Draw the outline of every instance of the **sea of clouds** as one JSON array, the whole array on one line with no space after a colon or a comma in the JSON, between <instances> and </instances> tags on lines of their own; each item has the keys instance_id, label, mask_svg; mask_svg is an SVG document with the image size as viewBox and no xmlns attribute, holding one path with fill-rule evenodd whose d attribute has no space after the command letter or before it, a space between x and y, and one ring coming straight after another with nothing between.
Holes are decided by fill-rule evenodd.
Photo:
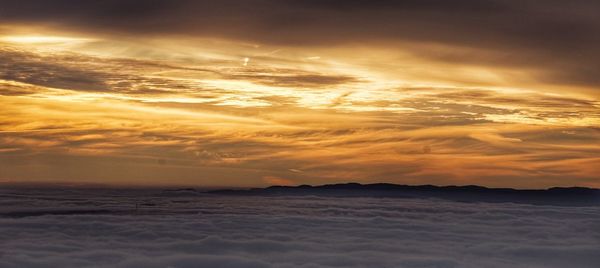
<instances>
[{"instance_id":1,"label":"sea of clouds","mask_svg":"<svg viewBox=\"0 0 600 268\"><path fill-rule=\"evenodd\" d=\"M235 267L261 268L266 267L440 267L541 267L600 267L600 207L567 207L518 204L463 203L439 200L387 198L275 197L237 197L202 194L179 194L156 191L78 190L8 190L0 190L0 267L159 267L163 268L208 267L226 268Z\"/></svg>"}]
</instances>

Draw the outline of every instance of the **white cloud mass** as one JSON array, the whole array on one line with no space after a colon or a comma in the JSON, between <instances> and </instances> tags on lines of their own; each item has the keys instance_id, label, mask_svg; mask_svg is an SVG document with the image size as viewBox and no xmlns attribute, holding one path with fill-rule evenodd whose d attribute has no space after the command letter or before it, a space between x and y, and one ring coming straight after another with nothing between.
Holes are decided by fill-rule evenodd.
<instances>
[{"instance_id":1,"label":"white cloud mass","mask_svg":"<svg viewBox=\"0 0 600 268\"><path fill-rule=\"evenodd\" d=\"M236 197L200 194L179 194L148 190L25 190L3 189L0 193L0 267L171 267L175 268L194 267L463 267L598 267L600 261L600 207L567 207L518 204L463 203L438 200L387 198L269 197Z\"/></svg>"}]
</instances>

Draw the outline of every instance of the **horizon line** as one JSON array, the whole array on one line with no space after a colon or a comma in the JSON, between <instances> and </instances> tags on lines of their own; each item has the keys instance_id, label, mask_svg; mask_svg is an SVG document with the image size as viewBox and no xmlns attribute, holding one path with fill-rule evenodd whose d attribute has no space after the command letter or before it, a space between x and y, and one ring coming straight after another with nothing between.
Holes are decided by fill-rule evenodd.
<instances>
[{"instance_id":1,"label":"horizon line","mask_svg":"<svg viewBox=\"0 0 600 268\"><path fill-rule=\"evenodd\" d=\"M118 184L88 183L62 182L22 182L0 181L0 187L19 188L26 188L51 189L56 188L79 189L147 189L179 190L182 189L207 190L241 190L264 189L275 187L285 187L294 188L303 186L318 187L336 185L347 185L354 184L364 186L382 184L398 186L419 187L430 186L442 188L449 187L477 187L489 189L530 190L548 190L556 188L576 188L600 190L600 188L574 185L567 186L563 185L550 186L545 188L529 188L507 187L499 187L474 184L409 184L385 182L373 182L363 183L350 181L346 182L318 184L306 184L280 185L275 184L262 186L211 186L189 185L182 184L177 186L176 184L170 185L166 184L162 185Z\"/></svg>"}]
</instances>

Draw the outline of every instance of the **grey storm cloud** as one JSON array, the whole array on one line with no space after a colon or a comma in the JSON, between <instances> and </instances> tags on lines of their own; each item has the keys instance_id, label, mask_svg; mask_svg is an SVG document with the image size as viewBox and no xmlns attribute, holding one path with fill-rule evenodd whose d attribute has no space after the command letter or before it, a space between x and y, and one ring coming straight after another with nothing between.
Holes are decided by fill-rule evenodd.
<instances>
[{"instance_id":1,"label":"grey storm cloud","mask_svg":"<svg viewBox=\"0 0 600 268\"><path fill-rule=\"evenodd\" d=\"M224 79L244 79L259 84L286 87L325 87L360 82L358 78L350 76L325 74L286 68L264 68L254 67L249 72L238 68L220 69L210 66L203 68L190 68L174 65L159 64L142 60L102 59L97 57L80 55L55 55L43 56L39 54L22 51L8 47L0 47L0 79L15 81L40 86L83 91L107 91L140 94L157 94L172 91L186 92L197 91L197 85L166 78L146 77L140 73L151 70L164 70L177 71L182 70L194 72L201 78L217 77ZM0 95L23 94L29 92L22 89L1 88ZM123 66L127 66L127 71L123 71ZM72 66L75 61L77 66Z\"/></svg>"},{"instance_id":2,"label":"grey storm cloud","mask_svg":"<svg viewBox=\"0 0 600 268\"><path fill-rule=\"evenodd\" d=\"M107 88L103 78L100 73L92 71L87 71L75 68L54 64L55 59L46 58L23 52L0 48L0 79L16 81L36 85L68 89L81 90L103 90Z\"/></svg>"},{"instance_id":3,"label":"grey storm cloud","mask_svg":"<svg viewBox=\"0 0 600 268\"><path fill-rule=\"evenodd\" d=\"M102 32L112 34L173 35L216 37L278 45L386 44L394 47L394 42L416 42L439 43L461 49L433 53L429 50L417 51L428 57L432 57L447 61L472 61L485 64L526 67L537 71L537 76L547 82L595 86L600 85L599 75L600 41L600 20L597 15L600 10L600 3L596 1L520 1L498 0L477 1L473 0L447 1L434 0L424 1L372 1L354 0L350 1L276 0L174 1L159 0L151 1L55 1L26 0L22 1L1 1L0 23L31 23L48 24L76 30Z\"/></svg>"},{"instance_id":4,"label":"grey storm cloud","mask_svg":"<svg viewBox=\"0 0 600 268\"><path fill-rule=\"evenodd\" d=\"M491 267L596 267L600 260L597 250L600 245L600 215L597 207L538 206L521 204L462 203L438 200L370 198L284 197L230 197L180 192L165 193L158 190L79 190L71 188L59 190L27 189L27 198L23 198L23 190L6 188L1 191L0 210L0 240L0 267L8 267L281 267Z\"/></svg>"}]
</instances>

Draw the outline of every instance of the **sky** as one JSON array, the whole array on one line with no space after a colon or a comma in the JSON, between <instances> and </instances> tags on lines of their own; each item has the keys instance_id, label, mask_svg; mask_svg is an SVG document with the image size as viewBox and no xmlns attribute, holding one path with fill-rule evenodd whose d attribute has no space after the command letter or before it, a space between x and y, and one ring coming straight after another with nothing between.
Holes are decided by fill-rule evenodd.
<instances>
[{"instance_id":1,"label":"sky","mask_svg":"<svg viewBox=\"0 0 600 268\"><path fill-rule=\"evenodd\" d=\"M475 184L493 187L542 188L557 186L600 187L600 19L600 1L573 1L493 0L425 1L308 0L136 1L0 0L0 183L50 183L157 186L253 187L271 185L323 184L344 182L455 185Z\"/></svg>"}]
</instances>

